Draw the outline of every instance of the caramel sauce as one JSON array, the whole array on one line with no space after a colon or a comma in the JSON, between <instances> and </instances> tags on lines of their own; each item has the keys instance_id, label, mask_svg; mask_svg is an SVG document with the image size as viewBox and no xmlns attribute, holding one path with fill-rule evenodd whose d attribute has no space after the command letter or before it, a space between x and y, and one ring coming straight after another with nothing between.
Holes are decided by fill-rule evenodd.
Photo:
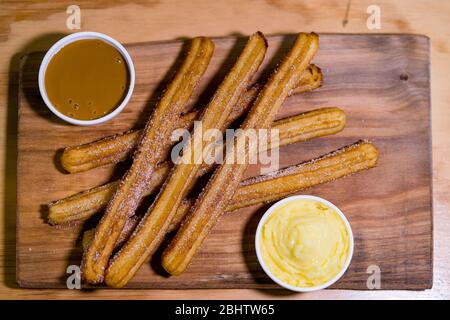
<instances>
[{"instance_id":1,"label":"caramel sauce","mask_svg":"<svg viewBox=\"0 0 450 320\"><path fill-rule=\"evenodd\" d=\"M128 92L130 77L127 63L121 53L115 48L102 40L94 39L87 39L73 42L60 49L52 58L47 67L45 75L45 86L48 98L56 109L68 117L80 120L91 120L99 118L111 112L120 105Z\"/></svg>"}]
</instances>

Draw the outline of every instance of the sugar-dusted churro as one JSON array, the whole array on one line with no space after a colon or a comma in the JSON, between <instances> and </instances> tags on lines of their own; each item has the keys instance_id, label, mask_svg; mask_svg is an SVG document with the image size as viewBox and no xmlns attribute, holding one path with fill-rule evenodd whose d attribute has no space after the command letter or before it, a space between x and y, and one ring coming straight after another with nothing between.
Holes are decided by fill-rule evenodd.
<instances>
[{"instance_id":1,"label":"sugar-dusted churro","mask_svg":"<svg viewBox=\"0 0 450 320\"><path fill-rule=\"evenodd\" d=\"M63 168L70 173L74 173L86 171L101 166L123 161L130 157L139 140L142 130L132 130L127 132L108 137L89 143L65 148L61 156L60 161ZM319 68L314 65L310 65L302 74L299 83L291 94L298 94L303 92L312 90L320 86L322 81L322 74ZM261 84L255 84L241 96L238 102L231 113L228 121L232 122L244 114L249 109L257 94L261 88ZM199 116L199 110L195 110L183 115L177 124L175 128L191 128L193 123Z\"/></svg>"},{"instance_id":2,"label":"sugar-dusted churro","mask_svg":"<svg viewBox=\"0 0 450 320\"><path fill-rule=\"evenodd\" d=\"M331 182L338 179L376 166L378 159L378 151L375 145L367 141L361 140L355 143L326 154L320 157L267 174L249 178L241 181L239 187L227 207L226 211L231 212L235 210L254 205L277 200L287 196L320 184ZM190 207L195 202L191 199L185 200L172 221L169 231L176 230L186 215Z\"/></svg>"},{"instance_id":3,"label":"sugar-dusted churro","mask_svg":"<svg viewBox=\"0 0 450 320\"><path fill-rule=\"evenodd\" d=\"M168 86L149 119L144 129L135 153L131 167L124 176L110 201L102 218L96 228L94 236L83 256L82 265L82 278L89 283L97 283L102 281L105 269L113 249L128 218L133 215L145 192L146 187L158 164L164 160L166 154L171 147L166 144L179 120L182 111L185 107L200 79L206 70L214 50L214 43L206 37L199 37L192 40L188 53L172 81Z\"/></svg>"},{"instance_id":4,"label":"sugar-dusted churro","mask_svg":"<svg viewBox=\"0 0 450 320\"><path fill-rule=\"evenodd\" d=\"M178 164L175 165L157 197L131 237L118 253L111 261L105 276L105 281L109 286L118 287L125 285L151 253L155 251L162 240L181 202L194 185L203 161L203 155L213 148L213 144L203 141L203 130L196 130L185 148ZM202 114L201 121L202 128L205 132L210 129L225 130L228 118L239 98L247 89L252 77L258 69L264 58L267 48L267 43L262 33L258 32L251 36L236 62L221 84Z\"/></svg>"},{"instance_id":5,"label":"sugar-dusted churro","mask_svg":"<svg viewBox=\"0 0 450 320\"><path fill-rule=\"evenodd\" d=\"M140 220L138 216L133 216L129 218L128 218L119 236L115 245L115 248L119 248L129 237L133 231ZM95 233L95 228L87 230L83 233L82 240L82 245L83 251L86 251L90 244L92 240Z\"/></svg>"},{"instance_id":6,"label":"sugar-dusted churro","mask_svg":"<svg viewBox=\"0 0 450 320\"><path fill-rule=\"evenodd\" d=\"M176 235L162 255L162 264L165 270L173 275L179 275L185 270L214 225L227 208L249 164L232 163L229 159L234 159L235 150L242 156L247 157L256 152L255 146L251 144L239 151L239 145L245 145L246 135L236 135L233 149L227 153L227 158L225 164L219 166L191 209ZM312 34L302 34L297 35L293 46L279 67L272 75L262 90L241 127L243 130L254 129L269 129L276 114L289 93L295 86L301 73L310 63L318 48L318 35ZM127 282L120 279L112 284L121 285Z\"/></svg>"},{"instance_id":7,"label":"sugar-dusted churro","mask_svg":"<svg viewBox=\"0 0 450 320\"><path fill-rule=\"evenodd\" d=\"M242 208L267 202L274 201L317 185L327 183L361 171L375 167L378 159L378 151L374 144L366 141L358 141L358 142L297 165L291 166L268 174L250 178L242 181L227 208L225 212L231 212ZM174 231L178 229L180 224L186 215L189 209L194 203L194 199L187 199L182 202L169 227L168 232ZM134 228L130 228L124 229L120 238L127 239L131 234ZM92 236L94 230L87 230L83 237L83 244ZM131 222L126 225L135 226L137 223L137 218L133 216ZM120 242L118 247L124 242Z\"/></svg>"},{"instance_id":8,"label":"sugar-dusted churro","mask_svg":"<svg viewBox=\"0 0 450 320\"><path fill-rule=\"evenodd\" d=\"M272 129L279 129L279 138L278 145L267 145L271 148L279 146L284 146L289 144L338 133L345 127L345 113L339 108L330 107L318 109L303 113L296 116L286 118L274 122ZM104 209L112 195L117 188L118 182L116 181L102 186L93 188L57 201L53 202L48 205L49 209L48 221L52 224L67 224L79 222L87 219L100 210ZM145 195L155 192L157 188L161 186L169 172L170 162L163 162L154 173L149 181ZM199 173L201 174L205 172L214 165L210 165Z\"/></svg>"},{"instance_id":9,"label":"sugar-dusted churro","mask_svg":"<svg viewBox=\"0 0 450 320\"><path fill-rule=\"evenodd\" d=\"M65 170L70 173L75 173L87 171L94 168L123 161L131 157L137 145L142 134L143 130L133 130L107 137L101 139L90 143L65 148L60 158L60 163ZM179 121L174 128L184 128L189 129L199 115L199 111L192 111L179 118Z\"/></svg>"},{"instance_id":10,"label":"sugar-dusted churro","mask_svg":"<svg viewBox=\"0 0 450 320\"><path fill-rule=\"evenodd\" d=\"M80 192L63 199L57 200L48 204L48 222L53 225L68 224L76 224L86 220L96 213L106 208L109 201L118 187L120 180L117 180L109 183ZM167 177L171 167L171 163L167 161L158 165L146 186L144 196L154 193L162 184Z\"/></svg>"}]
</instances>

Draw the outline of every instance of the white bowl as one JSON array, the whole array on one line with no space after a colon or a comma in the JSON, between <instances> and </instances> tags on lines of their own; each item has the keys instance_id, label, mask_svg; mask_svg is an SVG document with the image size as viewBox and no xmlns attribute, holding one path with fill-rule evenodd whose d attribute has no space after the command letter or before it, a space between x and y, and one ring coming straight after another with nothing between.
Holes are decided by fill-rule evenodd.
<instances>
[{"instance_id":1,"label":"white bowl","mask_svg":"<svg viewBox=\"0 0 450 320\"><path fill-rule=\"evenodd\" d=\"M86 126L100 124L113 118L121 112L130 100L134 89L135 81L135 72L134 65L130 56L124 47L116 40L104 34L95 32L77 32L69 35L61 39L50 48L44 57L40 66L38 80L40 93L47 107L58 117L63 120L73 124ZM45 86L45 75L47 67L50 61L57 52L66 45L79 40L83 40L85 39L97 39L102 40L113 46L115 48L120 52L126 61L128 67L130 79L128 91L122 102L110 113L102 117L92 120L79 120L66 116L56 109L48 98Z\"/></svg>"},{"instance_id":2,"label":"white bowl","mask_svg":"<svg viewBox=\"0 0 450 320\"><path fill-rule=\"evenodd\" d=\"M298 292L310 292L320 290L329 287L342 277L350 264L353 255L354 245L354 240L351 227L348 221L342 211L329 201L319 197L308 195L298 195L289 197L288 197L277 202L268 209L262 217L258 225L255 237L255 245L258 261L265 272L274 282L287 289ZM339 273L334 277L322 285L311 287L301 287L293 286L282 281L273 275L266 265L261 254L260 243L262 228L269 217L278 207L288 202L299 200L306 200L304 199L317 201L336 211L343 221L346 227L349 237L349 252L345 264Z\"/></svg>"}]
</instances>

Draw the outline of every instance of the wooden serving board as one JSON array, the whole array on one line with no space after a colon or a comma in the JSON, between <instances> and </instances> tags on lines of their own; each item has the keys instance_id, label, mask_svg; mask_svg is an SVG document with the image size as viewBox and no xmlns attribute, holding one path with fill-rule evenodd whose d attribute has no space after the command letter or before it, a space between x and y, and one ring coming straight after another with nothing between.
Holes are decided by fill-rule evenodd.
<instances>
[{"instance_id":1,"label":"wooden serving board","mask_svg":"<svg viewBox=\"0 0 450 320\"><path fill-rule=\"evenodd\" d=\"M281 148L280 161L282 166L294 164L331 151L363 138L372 140L380 150L379 167L328 184L312 188L305 193L324 197L339 206L351 222L355 238L354 256L348 272L332 288L349 289L367 289L368 267L375 265L381 269L381 289L426 289L432 286L432 230L429 39L423 36L405 35L346 35L324 34L320 36L320 50L313 62L322 68L325 80L323 87L315 91L289 98L279 113L280 118L324 106L340 106L347 114L347 125L344 131L336 135ZM137 85L130 103L118 117L104 124L91 127L78 127L63 123L50 113L40 98L37 86L37 72L43 53L27 55L22 62L19 106L18 159L17 279L20 286L42 288L65 287L67 266L80 263L81 252L79 238L81 227L52 227L46 223L46 203L107 182L123 173L126 166L106 167L74 175L62 173L58 165L58 150L66 146L78 144L143 125L156 100L172 75L183 47L183 41L165 42L127 45L135 64ZM128 286L135 288L279 288L264 273L257 263L254 246L254 237L257 224L268 205L247 208L224 216L215 228L186 272L179 277L168 277L162 273L158 254L142 268ZM215 38L216 50L210 66L193 101L200 104L206 101L240 52L246 39ZM293 36L269 36L269 50L262 71L270 71L293 41ZM248 177L259 173L258 167L249 168Z\"/></svg>"}]
</instances>

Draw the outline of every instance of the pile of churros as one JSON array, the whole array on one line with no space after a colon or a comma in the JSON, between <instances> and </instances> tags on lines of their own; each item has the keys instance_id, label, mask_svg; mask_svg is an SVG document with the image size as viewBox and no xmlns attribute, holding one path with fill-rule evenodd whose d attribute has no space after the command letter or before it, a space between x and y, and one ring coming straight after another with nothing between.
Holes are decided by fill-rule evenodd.
<instances>
[{"instance_id":1,"label":"pile of churros","mask_svg":"<svg viewBox=\"0 0 450 320\"><path fill-rule=\"evenodd\" d=\"M124 287L140 268L161 245L168 232L176 233L163 252L162 265L169 274L178 275L184 272L222 215L246 207L276 200L301 191L376 166L378 157L378 150L372 143L362 140L314 159L259 176L243 179L248 166L248 160L241 163L227 162L207 165L200 157L212 148L195 130L179 157L179 161L171 161L169 155L173 147L172 134L178 128L192 129L194 121L201 121L203 129L216 129L223 133L237 120L243 118L240 129L278 129L279 137L276 143L268 145L267 150L338 133L344 129L346 118L343 110L333 107L321 108L276 121L275 116L289 96L316 89L322 85L322 71L311 62L319 47L319 36L314 33L299 33L290 50L265 83L252 83L252 79L264 59L268 45L263 33L258 32L250 37L243 50L205 107L196 109L188 109L188 102L208 66L214 51L214 41L204 37L191 39L189 48L179 69L164 92L143 129L122 133L85 144L66 148L61 157L61 165L71 174L114 164L132 158L131 166L121 179L50 203L48 221L54 225L73 224L86 221L95 215L102 215L96 227L84 232L82 242L84 251L81 266L83 280L90 284L104 283L112 287ZM143 216L137 215L136 211L144 198L152 194L156 196ZM235 135L230 150L224 150L225 158L232 157L232 148L244 143L245 135ZM209 179L205 187L193 197L196 183L207 174ZM242 152L246 160L253 154L261 151L249 143Z\"/></svg>"}]
</instances>

